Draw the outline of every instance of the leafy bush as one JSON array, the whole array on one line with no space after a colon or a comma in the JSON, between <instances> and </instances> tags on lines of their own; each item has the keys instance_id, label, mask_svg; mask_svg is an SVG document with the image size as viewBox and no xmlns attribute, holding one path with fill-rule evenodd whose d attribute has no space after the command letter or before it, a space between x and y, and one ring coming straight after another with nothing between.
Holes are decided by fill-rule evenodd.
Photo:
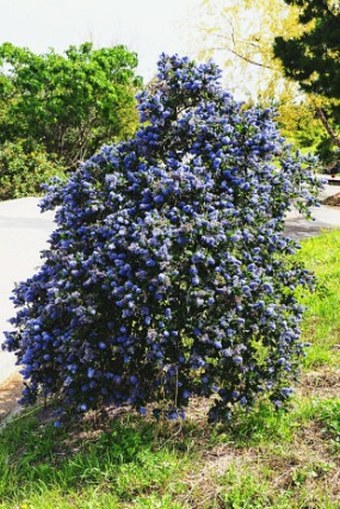
<instances>
[{"instance_id":1,"label":"leafy bush","mask_svg":"<svg viewBox=\"0 0 340 509\"><path fill-rule=\"evenodd\" d=\"M17 47L9 43L0 44L0 199L15 198L40 193L40 184L46 182L50 176L58 174L62 168L73 171L78 164L96 151L105 142L111 142L128 138L135 132L137 125L137 116L135 94L141 85L141 78L135 75L135 69L138 63L136 54L121 46L93 50L92 43L84 43L78 47L70 46L62 56L53 50L41 55L35 54L28 49Z\"/></svg>"},{"instance_id":2,"label":"leafy bush","mask_svg":"<svg viewBox=\"0 0 340 509\"><path fill-rule=\"evenodd\" d=\"M209 415L212 420L230 418L234 405L249 407L264 393L278 408L288 399L303 347L298 326L303 311L294 298L295 287L312 284L312 276L290 256L298 245L284 234L284 215L292 204L308 214L308 206L315 203L319 185L312 172L314 161L292 153L278 133L270 110L245 109L220 87L220 70L212 63L197 65L186 58L161 56L158 80L138 97L142 126L130 141L106 147L80 167L65 184L55 182L42 202L42 209L56 209L58 227L50 238L50 249L44 252L44 264L32 278L18 285L14 292L14 301L20 309L12 320L15 330L7 333L5 349L16 352L26 383L23 401L32 404L39 394L59 396L63 408L76 408L80 413L109 402L118 405L130 404L145 414L147 403L153 402L153 413L165 412L170 419L179 416L192 396L215 396Z\"/></svg>"},{"instance_id":3,"label":"leafy bush","mask_svg":"<svg viewBox=\"0 0 340 509\"><path fill-rule=\"evenodd\" d=\"M41 194L41 185L46 182L53 176L63 176L63 170L61 165L49 158L42 147L38 147L34 150L27 151L22 141L18 141L14 143L8 142L0 146L0 200L3 200Z\"/></svg>"},{"instance_id":4,"label":"leafy bush","mask_svg":"<svg viewBox=\"0 0 340 509\"><path fill-rule=\"evenodd\" d=\"M48 154L54 154L60 163L68 169L75 169L79 163L94 153L102 144L128 138L136 131L137 121L135 94L141 85L141 78L134 74L138 63L137 55L121 45L107 48L94 49L91 43L83 43L79 47L71 46L61 56L52 49L43 54L36 54L26 48L17 47L8 42L0 45L0 144L8 141L15 142L21 138L28 144L40 144Z\"/></svg>"}]
</instances>

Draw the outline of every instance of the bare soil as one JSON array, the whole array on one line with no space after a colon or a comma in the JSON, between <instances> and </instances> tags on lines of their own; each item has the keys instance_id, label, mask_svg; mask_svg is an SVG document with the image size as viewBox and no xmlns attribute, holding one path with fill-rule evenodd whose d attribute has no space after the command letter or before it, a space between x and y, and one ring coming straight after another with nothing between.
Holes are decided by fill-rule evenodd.
<instances>
[{"instance_id":1,"label":"bare soil","mask_svg":"<svg viewBox=\"0 0 340 509\"><path fill-rule=\"evenodd\" d=\"M4 383L0 385L0 422L6 417L13 412L18 408L18 399L20 399L23 386L22 376L18 372L7 379Z\"/></svg>"},{"instance_id":2,"label":"bare soil","mask_svg":"<svg viewBox=\"0 0 340 509\"><path fill-rule=\"evenodd\" d=\"M340 191L332 196L327 197L322 203L325 205L332 206L340 207Z\"/></svg>"}]
</instances>

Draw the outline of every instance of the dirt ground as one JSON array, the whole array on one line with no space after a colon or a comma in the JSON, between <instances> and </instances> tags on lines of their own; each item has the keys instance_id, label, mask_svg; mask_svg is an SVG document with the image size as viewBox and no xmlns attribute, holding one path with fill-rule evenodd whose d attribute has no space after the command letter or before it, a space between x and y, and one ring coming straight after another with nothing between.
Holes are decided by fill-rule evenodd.
<instances>
[{"instance_id":1,"label":"dirt ground","mask_svg":"<svg viewBox=\"0 0 340 509\"><path fill-rule=\"evenodd\" d=\"M23 385L22 378L19 373L15 373L15 374L8 378L4 383L0 385L0 422L7 416L11 413L15 411L18 406L18 399L20 399Z\"/></svg>"},{"instance_id":2,"label":"dirt ground","mask_svg":"<svg viewBox=\"0 0 340 509\"><path fill-rule=\"evenodd\" d=\"M327 197L323 202L324 205L328 205L333 206L340 207L340 191L332 196Z\"/></svg>"}]
</instances>

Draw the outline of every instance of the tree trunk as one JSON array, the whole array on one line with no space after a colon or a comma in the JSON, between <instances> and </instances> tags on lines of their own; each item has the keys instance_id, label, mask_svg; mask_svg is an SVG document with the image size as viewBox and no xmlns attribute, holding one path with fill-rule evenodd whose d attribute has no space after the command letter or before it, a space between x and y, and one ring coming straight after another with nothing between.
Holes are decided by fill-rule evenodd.
<instances>
[{"instance_id":1,"label":"tree trunk","mask_svg":"<svg viewBox=\"0 0 340 509\"><path fill-rule=\"evenodd\" d=\"M338 147L340 147L340 139L336 134L329 122L322 108L319 107L315 105L316 114L321 121L324 127L331 139L334 144Z\"/></svg>"}]
</instances>

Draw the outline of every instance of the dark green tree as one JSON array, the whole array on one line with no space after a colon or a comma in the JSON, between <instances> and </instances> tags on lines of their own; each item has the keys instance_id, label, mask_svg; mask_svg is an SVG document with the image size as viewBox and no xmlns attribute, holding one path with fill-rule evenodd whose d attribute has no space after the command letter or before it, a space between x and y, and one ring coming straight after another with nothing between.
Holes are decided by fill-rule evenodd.
<instances>
[{"instance_id":1,"label":"dark green tree","mask_svg":"<svg viewBox=\"0 0 340 509\"><path fill-rule=\"evenodd\" d=\"M298 37L287 39L283 37L275 37L274 53L282 62L286 76L298 82L302 90L315 97L315 109L327 132L330 144L336 147L340 147L340 137L337 128L340 118L340 5L338 1L330 0L283 0L289 5L299 7L299 21L305 29Z\"/></svg>"},{"instance_id":2,"label":"dark green tree","mask_svg":"<svg viewBox=\"0 0 340 509\"><path fill-rule=\"evenodd\" d=\"M137 56L122 46L94 50L91 43L85 43L78 47L70 46L62 56L53 50L41 55L35 54L26 48L20 48L8 43L0 45L0 143L22 141L27 152L41 148L68 169L74 168L80 160L84 159L94 152L104 143L112 142L129 137L133 133L137 123L137 115L134 96L141 83L141 79L136 76Z\"/></svg>"}]
</instances>

